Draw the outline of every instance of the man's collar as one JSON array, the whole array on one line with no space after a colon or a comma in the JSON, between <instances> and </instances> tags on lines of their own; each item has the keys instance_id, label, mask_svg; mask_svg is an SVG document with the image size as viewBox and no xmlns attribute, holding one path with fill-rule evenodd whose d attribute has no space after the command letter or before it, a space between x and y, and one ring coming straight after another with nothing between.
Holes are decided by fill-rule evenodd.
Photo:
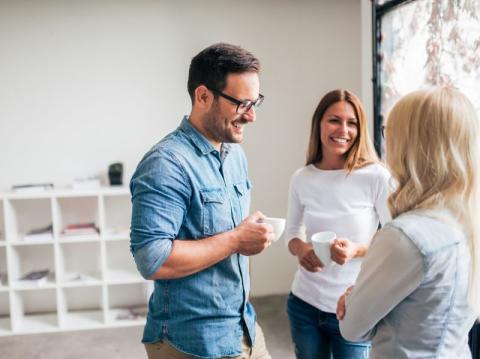
<instances>
[{"instance_id":1,"label":"man's collar","mask_svg":"<svg viewBox=\"0 0 480 359\"><path fill-rule=\"evenodd\" d=\"M230 143L222 143L221 147L220 152L221 161L223 162L231 150L232 146L232 144Z\"/></svg>"},{"instance_id":2,"label":"man's collar","mask_svg":"<svg viewBox=\"0 0 480 359\"><path fill-rule=\"evenodd\" d=\"M208 154L216 150L212 144L195 128L192 125L189 121L188 116L184 116L180 125L180 129L190 138L193 143L203 155Z\"/></svg>"}]
</instances>

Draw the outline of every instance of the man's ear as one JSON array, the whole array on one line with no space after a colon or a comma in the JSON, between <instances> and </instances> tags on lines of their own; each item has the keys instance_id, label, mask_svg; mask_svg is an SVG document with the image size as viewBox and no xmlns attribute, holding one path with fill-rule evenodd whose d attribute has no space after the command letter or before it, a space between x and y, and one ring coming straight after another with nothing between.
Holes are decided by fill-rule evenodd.
<instances>
[{"instance_id":1,"label":"man's ear","mask_svg":"<svg viewBox=\"0 0 480 359\"><path fill-rule=\"evenodd\" d=\"M199 85L195 90L195 104L199 106L201 108L208 109L213 101L213 95L207 87L203 85Z\"/></svg>"}]
</instances>

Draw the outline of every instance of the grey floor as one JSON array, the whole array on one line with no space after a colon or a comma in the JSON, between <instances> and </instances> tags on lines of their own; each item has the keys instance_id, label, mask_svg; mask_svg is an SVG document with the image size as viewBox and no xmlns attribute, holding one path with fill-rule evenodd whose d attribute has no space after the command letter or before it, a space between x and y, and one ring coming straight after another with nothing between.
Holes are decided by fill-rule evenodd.
<instances>
[{"instance_id":1,"label":"grey floor","mask_svg":"<svg viewBox=\"0 0 480 359\"><path fill-rule=\"evenodd\" d=\"M22 335L6 337L0 337L0 359L113 359L126 359L147 358L140 340L143 328L138 327L130 328L103 329L88 331L81 331L31 335ZM258 320L264 332L268 349L273 359L293 359L294 357L288 326L288 321L285 310L286 296L269 296L258 298L253 298L252 302L257 312Z\"/></svg>"}]
</instances>

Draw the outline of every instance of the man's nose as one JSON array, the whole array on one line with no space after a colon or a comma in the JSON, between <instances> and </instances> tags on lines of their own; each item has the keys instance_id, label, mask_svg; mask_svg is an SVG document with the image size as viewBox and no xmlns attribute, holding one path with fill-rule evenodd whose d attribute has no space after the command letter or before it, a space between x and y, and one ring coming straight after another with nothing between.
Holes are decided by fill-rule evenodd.
<instances>
[{"instance_id":1,"label":"man's nose","mask_svg":"<svg viewBox=\"0 0 480 359\"><path fill-rule=\"evenodd\" d=\"M255 107L253 106L247 110L244 114L244 119L250 122L254 122L256 120L256 116Z\"/></svg>"}]
</instances>

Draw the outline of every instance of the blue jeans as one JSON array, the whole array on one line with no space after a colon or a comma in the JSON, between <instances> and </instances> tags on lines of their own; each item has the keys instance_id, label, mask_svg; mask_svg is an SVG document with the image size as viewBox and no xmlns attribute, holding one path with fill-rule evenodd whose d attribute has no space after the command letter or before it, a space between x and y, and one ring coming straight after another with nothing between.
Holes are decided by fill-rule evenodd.
<instances>
[{"instance_id":1,"label":"blue jeans","mask_svg":"<svg viewBox=\"0 0 480 359\"><path fill-rule=\"evenodd\" d=\"M287 311L290 323L291 336L295 347L296 359L329 359L333 357L335 359L368 359L370 354L370 342L364 342L356 343L345 340L341 335L339 329L339 324L335 314L324 312L310 305L294 295L290 293L287 303Z\"/></svg>"}]
</instances>

